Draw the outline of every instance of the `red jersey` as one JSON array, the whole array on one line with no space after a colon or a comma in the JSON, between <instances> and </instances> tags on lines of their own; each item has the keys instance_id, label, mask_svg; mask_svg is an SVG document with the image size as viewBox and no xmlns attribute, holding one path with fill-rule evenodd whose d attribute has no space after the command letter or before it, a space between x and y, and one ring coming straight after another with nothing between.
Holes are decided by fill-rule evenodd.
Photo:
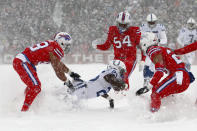
<instances>
[{"instance_id":1,"label":"red jersey","mask_svg":"<svg viewBox=\"0 0 197 131\"><path fill-rule=\"evenodd\" d=\"M157 84L163 75L164 72L174 73L175 72L178 70L183 69L185 69L185 65L176 55L170 48L168 48L157 46L153 46L151 47L147 50L147 54L150 58L152 62L155 56L161 54L159 55L163 55L162 56L163 61L156 63L155 64L155 69L156 71L151 81L152 86L153 85Z\"/></svg>"},{"instance_id":2,"label":"red jersey","mask_svg":"<svg viewBox=\"0 0 197 131\"><path fill-rule=\"evenodd\" d=\"M56 41L49 40L44 42L43 42L35 45L31 47L26 48L26 49L21 53L25 55L32 64L37 65L39 63L49 63L50 61L49 51L50 52L52 52L59 60L64 56L64 52L62 48L60 46Z\"/></svg>"},{"instance_id":3,"label":"red jersey","mask_svg":"<svg viewBox=\"0 0 197 131\"><path fill-rule=\"evenodd\" d=\"M140 40L141 34L139 30L139 27L129 27L125 32L121 33L120 32L117 26L110 26L109 29L108 33L108 37L105 43L101 45L97 45L97 49L104 50L105 50L109 49L111 45L113 45L114 51L114 58L117 59L124 59L128 57L133 57L133 59L136 59L136 46L139 44Z\"/></svg>"}]
</instances>

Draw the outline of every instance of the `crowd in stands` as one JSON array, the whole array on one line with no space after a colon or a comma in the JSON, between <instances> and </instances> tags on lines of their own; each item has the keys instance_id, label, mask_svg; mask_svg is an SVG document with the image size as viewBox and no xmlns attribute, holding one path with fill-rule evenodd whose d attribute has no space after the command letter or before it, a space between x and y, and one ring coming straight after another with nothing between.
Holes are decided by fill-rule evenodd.
<instances>
[{"instance_id":1,"label":"crowd in stands","mask_svg":"<svg viewBox=\"0 0 197 131\"><path fill-rule=\"evenodd\" d=\"M176 39L178 35L179 30L184 26L188 18L191 17L196 18L197 6L197 0L65 0L2 0L0 2L0 54L2 57L4 53L10 53L15 54L20 51L24 49L26 46L30 46L36 43L53 38L54 34L60 31L65 31L71 34L73 38L74 42L73 47L73 52L86 53L90 53L94 51L91 46L92 41L98 38L106 39L106 35L108 31L108 26L115 24L114 22L117 14L124 10L128 10L132 17L132 25L136 26L140 26L144 22L146 22L146 16L150 13L156 14L158 18L160 23L164 24L167 30L168 44L171 48L176 48Z\"/></svg>"}]
</instances>

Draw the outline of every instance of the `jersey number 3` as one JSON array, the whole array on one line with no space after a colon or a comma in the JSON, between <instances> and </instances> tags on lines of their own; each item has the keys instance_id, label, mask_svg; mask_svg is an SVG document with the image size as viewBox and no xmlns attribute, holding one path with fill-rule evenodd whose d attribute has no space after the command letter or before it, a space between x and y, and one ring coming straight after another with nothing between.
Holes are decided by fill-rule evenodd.
<instances>
[{"instance_id":1,"label":"jersey number 3","mask_svg":"<svg viewBox=\"0 0 197 131\"><path fill-rule=\"evenodd\" d=\"M114 37L114 43L116 44L116 48L121 48L122 46L122 44L127 44L128 47L132 46L131 43L129 35L125 36L122 42L116 39L119 37Z\"/></svg>"},{"instance_id":2,"label":"jersey number 3","mask_svg":"<svg viewBox=\"0 0 197 131\"><path fill-rule=\"evenodd\" d=\"M35 51L40 49L43 48L47 47L49 45L48 42L44 42L42 43L34 45L36 46L30 47L30 49L31 51Z\"/></svg>"}]
</instances>

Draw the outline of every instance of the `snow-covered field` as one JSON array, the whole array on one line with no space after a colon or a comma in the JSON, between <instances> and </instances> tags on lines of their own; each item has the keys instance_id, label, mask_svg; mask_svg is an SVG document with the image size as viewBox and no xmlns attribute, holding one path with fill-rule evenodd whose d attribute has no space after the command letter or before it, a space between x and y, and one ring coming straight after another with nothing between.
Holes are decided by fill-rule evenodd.
<instances>
[{"instance_id":1,"label":"snow-covered field","mask_svg":"<svg viewBox=\"0 0 197 131\"><path fill-rule=\"evenodd\" d=\"M195 81L186 92L166 98L162 102L162 106L159 112L152 114L149 110L149 99L150 92L140 97L135 96L135 91L142 86L143 82L142 72L139 73L137 67L130 78L130 82L131 86L129 91L121 93L110 92L111 96L115 99L115 109L110 111L108 102L102 98L99 98L83 101L78 108L73 106L62 100L58 93L60 88L63 88L62 82L57 79L50 65L41 65L37 67L39 77L42 84L42 91L36 99L28 112L22 113L20 111L24 98L24 92L25 86L21 81L15 71L13 70L12 65L0 65L0 84L1 82L0 91L0 131L136 131L140 131L144 130L149 131L177 130L175 131L185 130L192 131L197 130L197 105L194 104L197 96L197 82ZM104 69L106 68L106 65L100 64L89 64L87 65L68 65L72 70L78 72L85 81L95 76ZM197 76L197 66L193 66L192 70L195 76Z\"/></svg>"}]
</instances>

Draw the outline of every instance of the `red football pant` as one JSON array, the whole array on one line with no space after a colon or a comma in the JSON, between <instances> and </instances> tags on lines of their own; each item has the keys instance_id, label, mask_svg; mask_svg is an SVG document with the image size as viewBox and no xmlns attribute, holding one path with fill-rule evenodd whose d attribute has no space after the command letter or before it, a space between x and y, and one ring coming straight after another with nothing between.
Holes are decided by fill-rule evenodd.
<instances>
[{"instance_id":1,"label":"red football pant","mask_svg":"<svg viewBox=\"0 0 197 131\"><path fill-rule=\"evenodd\" d=\"M127 88L128 90L130 86L129 85L129 77L135 68L136 64L136 60L135 60L132 58L129 58L125 59L117 59L120 60L123 62L124 62L124 63L126 67L127 73L126 71L124 78L125 76L124 81L128 84L128 88Z\"/></svg>"},{"instance_id":2,"label":"red football pant","mask_svg":"<svg viewBox=\"0 0 197 131\"><path fill-rule=\"evenodd\" d=\"M151 111L154 111L152 112L159 110L159 109L161 105L161 99L164 97L166 97L172 94L175 94L180 93L184 91L188 88L190 83L190 79L188 73L189 72L183 71L183 78L182 85L177 84L176 79L175 73L169 74L169 76L168 76L163 80L159 83L153 87L151 97Z\"/></svg>"},{"instance_id":3,"label":"red football pant","mask_svg":"<svg viewBox=\"0 0 197 131\"><path fill-rule=\"evenodd\" d=\"M38 78L37 73L35 67L34 67L30 64L27 62L22 62L20 59L16 58L13 61L13 67L20 77L23 82L27 85L26 92L25 90L26 94L24 104L22 108L22 111L24 111L28 110L29 106L31 105L35 98L39 93L41 90L41 84L39 79Z\"/></svg>"}]
</instances>

